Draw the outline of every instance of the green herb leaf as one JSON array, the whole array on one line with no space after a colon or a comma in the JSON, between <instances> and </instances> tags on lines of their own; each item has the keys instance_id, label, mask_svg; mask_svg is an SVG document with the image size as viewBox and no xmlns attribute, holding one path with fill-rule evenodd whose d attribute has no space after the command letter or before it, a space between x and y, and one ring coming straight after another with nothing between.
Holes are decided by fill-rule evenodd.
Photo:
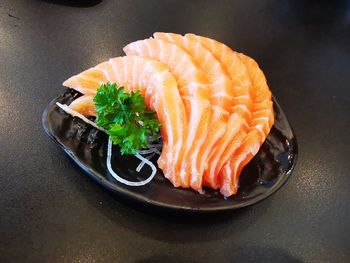
<instances>
[{"instance_id":1,"label":"green herb leaf","mask_svg":"<svg viewBox=\"0 0 350 263\"><path fill-rule=\"evenodd\" d=\"M161 125L157 119L154 111L146 108L144 98L139 91L127 93L124 92L124 87L120 87L114 83L112 84L108 83L100 86L94 98L97 115L97 125L103 127L106 131L113 143L120 146L122 154L135 154L140 149L148 147L148 137L156 135L159 132Z\"/></svg>"}]
</instances>

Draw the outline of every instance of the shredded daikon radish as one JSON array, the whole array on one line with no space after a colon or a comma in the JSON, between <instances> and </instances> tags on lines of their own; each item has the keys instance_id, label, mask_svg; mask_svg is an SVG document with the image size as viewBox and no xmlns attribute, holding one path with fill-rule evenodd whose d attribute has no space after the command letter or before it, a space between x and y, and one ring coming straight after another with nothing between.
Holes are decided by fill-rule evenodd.
<instances>
[{"instance_id":1,"label":"shredded daikon radish","mask_svg":"<svg viewBox=\"0 0 350 263\"><path fill-rule=\"evenodd\" d=\"M155 148L154 152L158 154L159 155L161 155L161 147L159 150Z\"/></svg>"},{"instance_id":2,"label":"shredded daikon radish","mask_svg":"<svg viewBox=\"0 0 350 263\"><path fill-rule=\"evenodd\" d=\"M144 162L151 167L152 171L152 174L146 179L142 181L136 182L130 181L125 179L121 177L116 173L114 171L112 168L111 162L112 154L112 142L109 138L108 142L107 155L107 166L108 170L113 177L119 182L129 186L142 186L147 184L153 179L156 174L157 169L154 164L139 154L136 154L135 157L136 157Z\"/></svg>"},{"instance_id":3,"label":"shredded daikon radish","mask_svg":"<svg viewBox=\"0 0 350 263\"><path fill-rule=\"evenodd\" d=\"M162 145L161 143L157 144L150 144L148 145L150 149L151 148L153 147L154 148L159 148L160 147L161 149Z\"/></svg>"},{"instance_id":4,"label":"shredded daikon radish","mask_svg":"<svg viewBox=\"0 0 350 263\"><path fill-rule=\"evenodd\" d=\"M119 175L114 172L111 166L112 150L112 142L109 138L108 142L107 157L107 167L112 176L119 182L129 186L142 186L148 184L154 177L156 173L157 169L153 163L149 161L155 154L161 154L162 143L152 144L149 145L149 149L142 150L138 151L138 153L134 156L141 160L140 164L137 166L136 171L139 172L143 167L146 164L150 166L152 170L152 174L145 180L138 182L129 181L125 179L120 177ZM68 105L57 102L55 104L68 114L74 117L77 117L101 131L106 132L102 127L97 126L97 124L76 111L71 109ZM160 135L156 137L150 137L149 140L151 142L159 141L161 137ZM141 156L141 154L151 154L145 157Z\"/></svg>"},{"instance_id":5,"label":"shredded daikon radish","mask_svg":"<svg viewBox=\"0 0 350 263\"><path fill-rule=\"evenodd\" d=\"M161 155L161 152L162 144L150 144L151 148L139 151L138 154L144 154L142 155L151 154L147 156L145 156L145 158L149 160L154 156L157 155L155 154ZM137 166L136 170L138 173L142 169L145 164L145 162L143 161Z\"/></svg>"},{"instance_id":6,"label":"shredded daikon radish","mask_svg":"<svg viewBox=\"0 0 350 263\"><path fill-rule=\"evenodd\" d=\"M150 154L155 152L159 152L157 148L152 147L152 148L147 149L138 151L139 154L143 155Z\"/></svg>"},{"instance_id":7,"label":"shredded daikon radish","mask_svg":"<svg viewBox=\"0 0 350 263\"><path fill-rule=\"evenodd\" d=\"M143 161L137 166L136 171L139 172L140 172L143 167L145 164L145 162ZM154 156L156 155L156 152L153 152L153 153L145 157L148 161L149 160Z\"/></svg>"},{"instance_id":8,"label":"shredded daikon radish","mask_svg":"<svg viewBox=\"0 0 350 263\"><path fill-rule=\"evenodd\" d=\"M78 112L71 109L68 105L59 103L60 102L56 102L56 105L66 112L67 113L74 117L77 117L81 119L85 122L102 131L105 132L105 130L97 125L96 123L90 120Z\"/></svg>"}]
</instances>

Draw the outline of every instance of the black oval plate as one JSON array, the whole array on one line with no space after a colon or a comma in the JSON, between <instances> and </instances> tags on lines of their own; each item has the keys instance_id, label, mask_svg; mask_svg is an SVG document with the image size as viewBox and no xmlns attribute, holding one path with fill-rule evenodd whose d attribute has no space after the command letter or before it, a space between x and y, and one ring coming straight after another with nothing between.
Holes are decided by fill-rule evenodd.
<instances>
[{"instance_id":1,"label":"black oval plate","mask_svg":"<svg viewBox=\"0 0 350 263\"><path fill-rule=\"evenodd\" d=\"M89 176L108 189L127 198L157 207L196 212L213 212L236 209L254 204L275 193L288 179L296 163L297 151L297 144L296 139L285 115L275 99L274 100L275 123L268 137L253 160L244 168L240 177L240 186L237 194L226 199L216 191L209 189L205 189L205 194L202 195L194 191L187 189L174 188L168 180L164 178L162 172L159 168L155 178L149 185L138 187L131 187L118 183L109 173L106 166L107 145L108 137L104 134L76 117L71 117L54 104L58 102L68 104L82 94L69 89L62 95L53 100L47 107L43 114L42 124L47 134L58 143L63 149ZM135 169L140 161L132 156L122 156L116 148L113 152L114 160L113 166L121 176L130 180L142 180L150 174L149 168L145 166L138 174Z\"/></svg>"}]
</instances>

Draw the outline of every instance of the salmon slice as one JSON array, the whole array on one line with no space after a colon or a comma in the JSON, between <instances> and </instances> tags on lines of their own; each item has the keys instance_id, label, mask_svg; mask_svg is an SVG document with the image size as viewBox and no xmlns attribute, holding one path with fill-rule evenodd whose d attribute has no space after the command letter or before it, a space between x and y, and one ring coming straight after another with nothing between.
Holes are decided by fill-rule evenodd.
<instances>
[{"instance_id":1,"label":"salmon slice","mask_svg":"<svg viewBox=\"0 0 350 263\"><path fill-rule=\"evenodd\" d=\"M97 116L94 103L93 100L94 95L84 95L74 100L69 106L71 109L76 111L80 113L85 116L92 116L96 117Z\"/></svg>"},{"instance_id":2,"label":"salmon slice","mask_svg":"<svg viewBox=\"0 0 350 263\"><path fill-rule=\"evenodd\" d=\"M254 104L253 103L252 119L248 133L243 142L229 161L226 162L220 173L221 177L221 185L220 192L225 196L229 196L234 194L238 191L239 175L244 167L257 153L261 145L265 140L274 122L273 105L271 97L271 93L267 85L265 76L255 61L251 58L242 54L238 54L239 57L246 66L249 72L249 75L254 87L252 95Z\"/></svg>"},{"instance_id":3,"label":"salmon slice","mask_svg":"<svg viewBox=\"0 0 350 263\"><path fill-rule=\"evenodd\" d=\"M177 81L180 95L184 104L188 120L187 130L184 134L184 143L183 148L180 153L175 167L175 171L178 175L179 181L174 185L184 187L192 187L194 190L201 191L202 180L202 176L198 171L196 167L191 167L195 171L187 172L188 168L198 157L198 153L207 136L208 129L211 116L210 91L208 85L208 81L202 70L198 67L190 54L180 47L167 41L155 39L148 39L134 42L123 48L124 52L128 55L136 55L153 58L167 65ZM197 176L190 178L191 174L197 174Z\"/></svg>"},{"instance_id":4,"label":"salmon slice","mask_svg":"<svg viewBox=\"0 0 350 263\"><path fill-rule=\"evenodd\" d=\"M94 95L96 92L97 88L108 81L105 76L103 72L99 69L94 68L90 68L91 73L88 77L84 77L84 78L78 75L70 78L66 80L63 84L64 86L69 87L78 91L84 94L89 94Z\"/></svg>"},{"instance_id":5,"label":"salmon slice","mask_svg":"<svg viewBox=\"0 0 350 263\"><path fill-rule=\"evenodd\" d=\"M226 70L233 84L231 94L231 106L230 113L232 114L228 123L226 131L208 162L208 169L205 170L204 174L204 178L210 178L214 181L205 182L209 187L218 188L220 185L219 174L222 167L232 156L242 142L248 131L250 122L251 121L252 99L251 94L252 84L249 77L249 73L244 63L239 58L236 52L225 45L215 40L208 38L191 34L186 34L185 38L194 40L200 43L210 51L222 65Z\"/></svg>"},{"instance_id":6,"label":"salmon slice","mask_svg":"<svg viewBox=\"0 0 350 263\"><path fill-rule=\"evenodd\" d=\"M139 90L145 97L146 106L154 110L162 126L161 131L163 139L163 146L162 153L158 161L158 165L163 171L166 178L167 178L176 186L176 175L174 172L174 163L183 145L183 134L186 128L187 118L184 105L180 96L176 80L165 65L155 60L136 56L126 56L111 59L70 78L63 84L70 88L76 89L84 94L89 94L83 96L72 102L70 107L84 114L90 114L96 110L93 101L93 95L97 90L101 84L108 82L115 83L125 87L125 91L128 92Z\"/></svg>"},{"instance_id":7,"label":"salmon slice","mask_svg":"<svg viewBox=\"0 0 350 263\"><path fill-rule=\"evenodd\" d=\"M232 106L231 103L231 99L233 96L233 84L226 70L222 66L220 62L215 58L211 52L200 43L192 39L186 38L181 35L172 33L155 33L154 36L157 39L162 39L173 43L186 50L192 57L196 63L204 72L208 80L208 84L211 94L210 100L212 106L211 119L209 125L209 130L205 142L197 153L189 153L196 157L189 167L187 173L196 170L199 174L203 174L204 170L211 165L207 162L209 157L213 154L216 144L220 144L220 139L225 133ZM209 177L203 177L203 183L215 188L214 179ZM197 178L198 174L192 174L190 178ZM201 183L198 180L191 180L192 185L194 182ZM199 186L191 186L195 188L199 188ZM191 168L195 166L195 170Z\"/></svg>"}]
</instances>

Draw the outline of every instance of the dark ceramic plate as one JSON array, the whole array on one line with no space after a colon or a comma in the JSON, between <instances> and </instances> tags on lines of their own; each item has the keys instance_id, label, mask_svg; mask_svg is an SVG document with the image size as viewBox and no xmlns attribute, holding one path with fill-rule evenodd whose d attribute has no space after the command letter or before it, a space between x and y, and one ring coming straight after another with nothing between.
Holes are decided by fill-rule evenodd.
<instances>
[{"instance_id":1,"label":"dark ceramic plate","mask_svg":"<svg viewBox=\"0 0 350 263\"><path fill-rule=\"evenodd\" d=\"M47 107L43 115L43 126L48 135L57 142L70 157L92 178L103 186L112 191L127 198L149 205L165 208L197 212L211 212L236 209L254 204L275 193L288 179L296 163L297 151L297 145L295 136L282 110L274 98L275 123L267 139L255 157L243 170L240 179L240 186L237 194L225 200L218 192L210 189L205 189L205 194L201 195L192 190L175 188L164 177L159 168L155 178L150 184L140 187L131 187L118 183L109 173L106 166L107 144L107 136L78 118L70 116L54 104L58 102L67 104L81 95L73 90L67 90L64 94L53 100ZM121 176L130 180L141 180L149 175L148 167L138 173L134 170L140 161L132 156L120 156L118 149L113 150L114 161L113 166Z\"/></svg>"}]
</instances>

